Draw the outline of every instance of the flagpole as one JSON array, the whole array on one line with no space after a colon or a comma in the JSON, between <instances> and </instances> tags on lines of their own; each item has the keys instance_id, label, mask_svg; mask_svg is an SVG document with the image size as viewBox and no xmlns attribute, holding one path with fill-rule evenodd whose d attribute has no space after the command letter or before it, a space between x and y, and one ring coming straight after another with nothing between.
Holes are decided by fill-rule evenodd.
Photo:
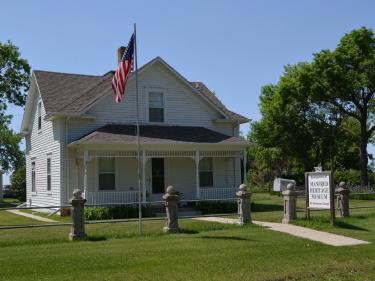
<instances>
[{"instance_id":1,"label":"flagpole","mask_svg":"<svg viewBox=\"0 0 375 281\"><path fill-rule=\"evenodd\" d=\"M136 27L136 23L134 23L134 41L135 63L135 72L136 94L136 120L137 142L137 165L138 185L138 189L139 193L138 202L139 215L138 226L138 236L141 237L142 233L142 212L141 203L142 197L141 186L140 165L140 139L139 135L140 133L139 122L139 118L138 97L138 69L137 64L138 60L137 55L137 44Z\"/></svg>"}]
</instances>

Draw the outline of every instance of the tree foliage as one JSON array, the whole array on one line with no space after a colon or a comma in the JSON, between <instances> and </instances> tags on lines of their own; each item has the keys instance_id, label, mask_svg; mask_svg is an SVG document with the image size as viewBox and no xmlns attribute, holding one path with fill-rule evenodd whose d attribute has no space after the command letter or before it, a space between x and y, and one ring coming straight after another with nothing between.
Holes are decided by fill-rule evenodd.
<instances>
[{"instance_id":1,"label":"tree foliage","mask_svg":"<svg viewBox=\"0 0 375 281\"><path fill-rule=\"evenodd\" d=\"M9 103L13 104L17 106L24 106L26 98L25 91L29 88L30 74L30 67L27 61L21 57L20 53L18 48L8 41L7 43L0 43L0 103L4 107L3 110L7 109L6 108L6 104Z\"/></svg>"},{"instance_id":2,"label":"tree foliage","mask_svg":"<svg viewBox=\"0 0 375 281\"><path fill-rule=\"evenodd\" d=\"M12 175L10 179L11 181L11 191L12 193L15 197L16 198L22 202L26 202L26 167L27 166L23 165L17 169Z\"/></svg>"},{"instance_id":3,"label":"tree foliage","mask_svg":"<svg viewBox=\"0 0 375 281\"><path fill-rule=\"evenodd\" d=\"M22 166L24 162L24 154L20 151L19 144L21 140L21 137L13 132L9 127L10 118L6 116L1 116L1 112L0 115L0 164L3 170L8 171L12 169L15 170Z\"/></svg>"},{"instance_id":4,"label":"tree foliage","mask_svg":"<svg viewBox=\"0 0 375 281\"><path fill-rule=\"evenodd\" d=\"M367 146L375 130L375 37L372 30L363 27L347 34L343 37L337 47L334 51L324 50L314 55L309 80L309 89L312 93L315 101L328 110L335 110L346 116L350 117L357 122L360 129L359 141L361 168L361 185L368 185L368 161Z\"/></svg>"},{"instance_id":5,"label":"tree foliage","mask_svg":"<svg viewBox=\"0 0 375 281\"><path fill-rule=\"evenodd\" d=\"M27 61L21 57L18 48L8 41L7 43L0 43L0 165L4 170L8 171L12 169L18 169L23 162L23 156L19 149L19 143L21 138L10 129L10 123L13 116L5 114L9 103L17 106L25 106L26 92L29 86L30 76L30 67Z\"/></svg>"},{"instance_id":6,"label":"tree foliage","mask_svg":"<svg viewBox=\"0 0 375 281\"><path fill-rule=\"evenodd\" d=\"M316 165L322 165L326 169L361 169L361 185L368 185L368 165L367 144L371 140L375 130L375 38L372 30L361 28L345 35L341 40L338 46L334 51L324 50L314 55L313 61L286 66L283 74L277 84L263 86L260 98L260 110L262 117L260 121L252 123L249 138L253 145L249 152L253 158L253 173L261 174L265 181L271 176L309 171Z\"/></svg>"}]
</instances>

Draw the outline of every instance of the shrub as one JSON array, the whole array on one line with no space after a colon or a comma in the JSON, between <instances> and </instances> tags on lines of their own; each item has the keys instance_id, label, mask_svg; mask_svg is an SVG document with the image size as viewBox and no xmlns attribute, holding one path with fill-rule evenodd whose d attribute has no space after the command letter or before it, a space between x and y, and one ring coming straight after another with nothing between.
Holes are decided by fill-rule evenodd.
<instances>
[{"instance_id":1,"label":"shrub","mask_svg":"<svg viewBox=\"0 0 375 281\"><path fill-rule=\"evenodd\" d=\"M238 211L237 202L223 202L225 201L219 202L214 202L204 201L198 203L198 208L202 213L203 214L210 214L229 213L235 213Z\"/></svg>"},{"instance_id":2,"label":"shrub","mask_svg":"<svg viewBox=\"0 0 375 281\"><path fill-rule=\"evenodd\" d=\"M23 165L13 173L10 179L11 181L11 186L10 190L14 197L18 199L19 201L24 202L26 201L26 167L27 166Z\"/></svg>"},{"instance_id":3,"label":"shrub","mask_svg":"<svg viewBox=\"0 0 375 281\"><path fill-rule=\"evenodd\" d=\"M85 218L88 220L100 220L115 219L134 218L138 218L138 207L134 206L129 206L119 205L121 206L105 207L91 207L85 208ZM142 217L151 217L152 215L151 209L148 207L142 207Z\"/></svg>"},{"instance_id":4,"label":"shrub","mask_svg":"<svg viewBox=\"0 0 375 281\"><path fill-rule=\"evenodd\" d=\"M349 185L360 185L361 181L361 173L359 170L355 170L349 169L351 170L345 170L335 171L333 175L334 176L334 180L337 184L343 181L347 183ZM368 175L370 184L374 184L375 182L375 173L369 172Z\"/></svg>"}]
</instances>

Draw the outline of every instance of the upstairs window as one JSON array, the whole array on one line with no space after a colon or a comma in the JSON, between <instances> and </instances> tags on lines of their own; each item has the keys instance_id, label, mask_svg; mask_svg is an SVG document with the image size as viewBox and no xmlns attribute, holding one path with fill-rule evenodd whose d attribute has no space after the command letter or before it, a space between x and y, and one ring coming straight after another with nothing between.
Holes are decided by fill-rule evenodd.
<instances>
[{"instance_id":1,"label":"upstairs window","mask_svg":"<svg viewBox=\"0 0 375 281\"><path fill-rule=\"evenodd\" d=\"M36 184L35 166L35 162L31 162L31 190L32 192L36 192L36 187L35 182Z\"/></svg>"},{"instance_id":2,"label":"upstairs window","mask_svg":"<svg viewBox=\"0 0 375 281\"><path fill-rule=\"evenodd\" d=\"M204 158L200 161L199 168L199 179L200 187L213 187L213 169L212 158Z\"/></svg>"},{"instance_id":3,"label":"upstairs window","mask_svg":"<svg viewBox=\"0 0 375 281\"><path fill-rule=\"evenodd\" d=\"M99 190L114 190L115 188L115 159L113 158L99 158Z\"/></svg>"},{"instance_id":4,"label":"upstairs window","mask_svg":"<svg viewBox=\"0 0 375 281\"><path fill-rule=\"evenodd\" d=\"M47 158L47 191L51 191L51 158Z\"/></svg>"},{"instance_id":5,"label":"upstairs window","mask_svg":"<svg viewBox=\"0 0 375 281\"><path fill-rule=\"evenodd\" d=\"M41 101L39 101L38 104L37 112L38 116L38 130L41 130L41 124L42 126L41 121Z\"/></svg>"},{"instance_id":6,"label":"upstairs window","mask_svg":"<svg viewBox=\"0 0 375 281\"><path fill-rule=\"evenodd\" d=\"M164 121L164 100L163 93L157 92L150 92L149 95L149 122L158 122L163 123Z\"/></svg>"}]
</instances>

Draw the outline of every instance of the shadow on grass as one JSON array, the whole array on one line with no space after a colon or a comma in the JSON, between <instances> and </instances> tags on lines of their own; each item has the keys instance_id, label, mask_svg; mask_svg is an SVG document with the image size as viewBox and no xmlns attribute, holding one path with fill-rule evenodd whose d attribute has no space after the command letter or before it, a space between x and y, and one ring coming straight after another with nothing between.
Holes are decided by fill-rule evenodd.
<instances>
[{"instance_id":1,"label":"shadow on grass","mask_svg":"<svg viewBox=\"0 0 375 281\"><path fill-rule=\"evenodd\" d=\"M108 239L106 236L102 235L89 235L91 236L87 236L84 240L92 242L105 241Z\"/></svg>"},{"instance_id":2,"label":"shadow on grass","mask_svg":"<svg viewBox=\"0 0 375 281\"><path fill-rule=\"evenodd\" d=\"M337 221L336 224L336 226L341 228L353 230L368 231L370 230L364 228L353 225L342 221Z\"/></svg>"},{"instance_id":3,"label":"shadow on grass","mask_svg":"<svg viewBox=\"0 0 375 281\"><path fill-rule=\"evenodd\" d=\"M199 232L200 231L189 229L180 228L178 233L185 234L198 234Z\"/></svg>"},{"instance_id":4,"label":"shadow on grass","mask_svg":"<svg viewBox=\"0 0 375 281\"><path fill-rule=\"evenodd\" d=\"M208 239L224 240L228 240L243 241L255 241L247 238L246 238L231 236L201 236L197 238Z\"/></svg>"},{"instance_id":5,"label":"shadow on grass","mask_svg":"<svg viewBox=\"0 0 375 281\"><path fill-rule=\"evenodd\" d=\"M274 204L266 204L252 203L251 206L251 210L254 212L264 212L279 211L283 211L283 206Z\"/></svg>"}]
</instances>

